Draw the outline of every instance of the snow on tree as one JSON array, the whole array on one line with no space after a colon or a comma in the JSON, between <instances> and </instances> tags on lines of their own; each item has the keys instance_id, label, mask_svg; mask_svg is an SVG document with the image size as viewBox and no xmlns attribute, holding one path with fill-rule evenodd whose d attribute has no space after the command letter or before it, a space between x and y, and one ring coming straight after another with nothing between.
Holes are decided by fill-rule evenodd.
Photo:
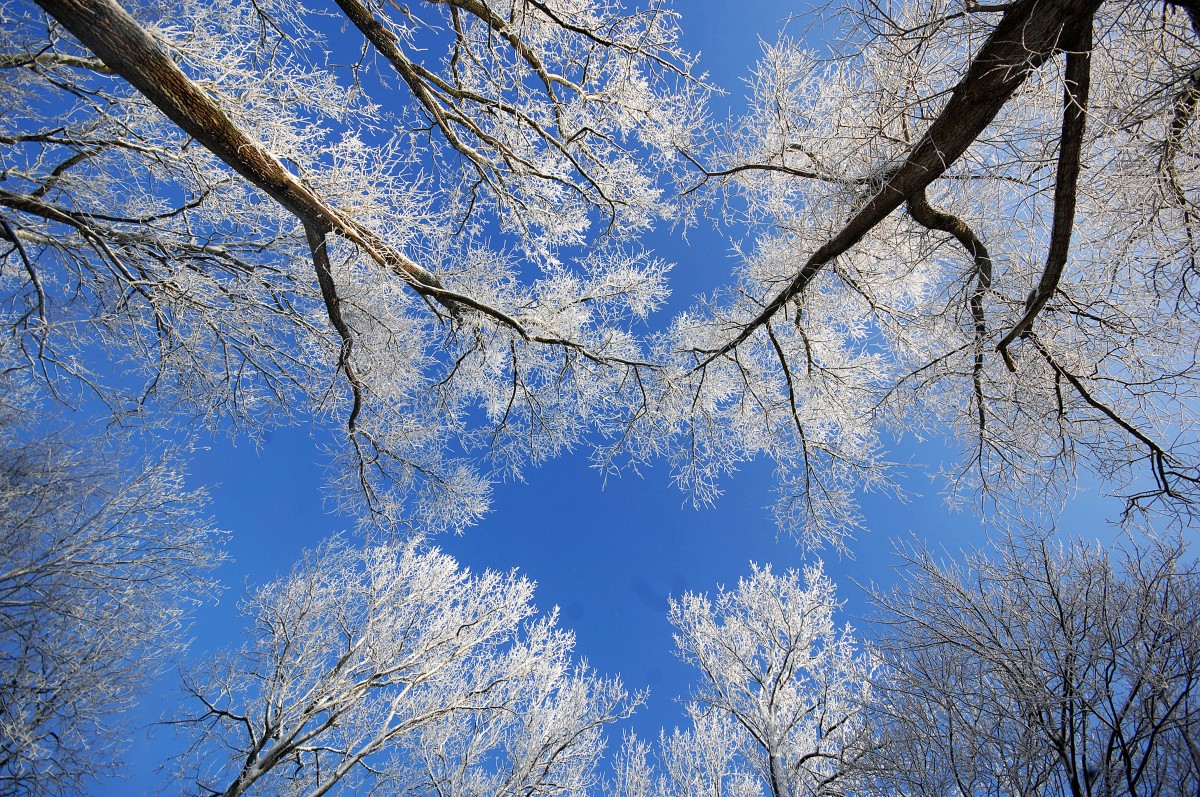
<instances>
[{"instance_id":1,"label":"snow on tree","mask_svg":"<svg viewBox=\"0 0 1200 797\"><path fill-rule=\"evenodd\" d=\"M25 5L8 6L2 186L10 326L47 380L77 377L104 391L113 386L83 369L78 340L97 341L142 374L141 391L113 403L178 407L257 428L289 418L334 415L348 423L344 493L382 517L461 528L486 510L490 481L586 441L605 470L665 455L698 501L714 498L720 477L760 454L779 465L778 521L805 542L842 544L858 522L854 491L895 487L888 436L950 434L960 449L943 473L950 496L1013 515L1022 490L1039 489L1051 514L1086 473L1125 496L1127 509L1187 518L1197 486L1195 220L1196 7L1183 3L1018 0L1010 4L904 3L850 6L827 59L786 38L768 49L754 77L751 111L722 136L710 137L673 13L656 4L630 12L600 0L425 3L405 9L346 0L332 22L295 4L136 6L44 0L49 19ZM747 258L735 281L645 341L637 325L666 296L665 266L629 243L671 207L670 180L684 180L685 212L706 211L715 187L736 194Z\"/></svg>"},{"instance_id":2,"label":"snow on tree","mask_svg":"<svg viewBox=\"0 0 1200 797\"><path fill-rule=\"evenodd\" d=\"M690 593L671 602L669 616L677 631L676 642L681 658L694 665L701 675L687 708L691 726L660 737L659 773L648 763L649 747L635 738L626 739L612 793L627 797L705 795L739 797L766 793L778 797L852 793L861 776L859 763L872 746L872 731L867 719L872 667L864 654L857 652L850 628L836 629L832 615L838 607L832 583L819 565L775 576L769 567L754 568L749 578L741 580L735 590L720 590L714 602L704 595Z\"/></svg>"},{"instance_id":3,"label":"snow on tree","mask_svg":"<svg viewBox=\"0 0 1200 797\"><path fill-rule=\"evenodd\" d=\"M346 425L346 495L385 522L419 518L425 528L469 525L487 508L490 476L513 473L577 443L589 429L607 433L626 424L644 353L630 330L665 298L665 266L628 242L665 211L664 176L702 111L702 94L678 45L675 14L655 4L628 12L608 2L428 2L411 8L346 0L338 16L292 3L132 5L47 0L42 11L23 3L5 5L0 183L6 322L36 372L66 395L82 383L123 413L153 407L166 419L181 411L252 432L289 419L333 416ZM97 347L139 379L132 387L93 366Z\"/></svg>"},{"instance_id":4,"label":"snow on tree","mask_svg":"<svg viewBox=\"0 0 1200 797\"><path fill-rule=\"evenodd\" d=\"M126 746L124 714L150 679L183 651L182 630L188 607L213 590L205 572L220 561L220 535L205 516L205 494L185 489L176 456L170 450L149 456L130 443L110 436L106 445L74 439L55 419L33 412L39 405L31 389L10 371L0 373L0 580L0 795L78 794L93 779L116 771Z\"/></svg>"},{"instance_id":5,"label":"snow on tree","mask_svg":"<svg viewBox=\"0 0 1200 797\"><path fill-rule=\"evenodd\" d=\"M1200 57L1200 9L1191 3L1024 1L1001 4L934 2L856 3L841 13L841 37L825 57L786 37L768 48L754 75L752 107L729 131L725 148L691 153L702 175L686 192L700 207L727 192L753 232L737 282L677 320L659 355L677 362L676 392L665 413L685 481L703 493L736 464L765 453L780 466L778 519L807 540L841 542L859 521L852 496L856 488L892 489L897 472L885 449L890 436L947 436L958 449L941 474L952 499L974 501L983 513L1028 516L1027 494L1041 495L1038 510L1053 516L1084 474L1125 497L1127 512L1161 511L1187 522L1199 486L1196 341L1200 337L1195 232L1197 189L1196 63Z\"/></svg>"},{"instance_id":6,"label":"snow on tree","mask_svg":"<svg viewBox=\"0 0 1200 797\"><path fill-rule=\"evenodd\" d=\"M831 57L820 58L787 38L768 48L754 76L751 111L711 144L691 61L679 48L676 15L657 2L629 11L608 0L437 0L405 5L339 0L337 13L274 0L237 4L41 0L0 6L0 307L19 370L72 407L102 400L116 420L189 418L247 434L303 418L345 425L343 496L384 525L463 528L486 511L491 480L586 442L605 470L666 456L683 486L704 501L737 465L764 454L779 465L779 522L805 542L842 544L858 522L853 493L896 486L885 443L889 436L949 434L960 454L943 468L948 492L991 514L1037 524L1089 474L1125 497L1126 513L1155 512L1189 523L1199 484L1196 245L1200 8L1193 3L1098 0L862 3L847 10ZM335 593L365 626L377 612L442 611L435 590L408 606L376 606L352 585L377 576L370 556L384 557L393 576L441 559L403 547L358 552L332 545L254 600L259 642L193 690L206 703L195 773L212 789L320 789L340 778L411 777L494 793L493 773L537 784L540 735L443 691L453 708L407 726L392 692L338 693L343 677L391 677L369 655L377 637L314 618L341 615L322 595ZM672 607L682 650L707 680L691 702L692 727L664 740L661 778L631 742L623 782L631 789L769 791L787 797L855 783L871 726L863 714L869 666L832 624L833 590L819 570L776 577L766 567L715 601L688 595ZM996 756L1017 779L1067 772L1071 787L1194 776L1190 729L1187 690L1159 680L1104 682L1111 706L1087 705L1122 763L1058 751L1055 761L1021 757L1034 740L1084 740L1018 692L1016 719L968 712L1002 737ZM654 335L638 327L667 295L666 266L638 248L635 238L674 210L668 187L681 181L685 218L730 194L746 253L735 279ZM562 663L566 637L549 623L497 631L504 650ZM1084 554L1023 550L1047 572L1046 590L1081 589L1058 570L1068 560L1123 595L1107 564ZM467 613L512 597L498 616L529 617L516 580L495 577L454 598ZM958 651L955 618L932 594L905 623ZM975 680L998 706L1008 705L1003 678L979 671L982 647L929 676ZM1127 697L1173 747L1128 746L1116 703ZM299 671L277 655L276 614L322 665ZM521 674L511 700L567 699L560 679ZM580 690L601 690L599 715L572 714L592 730L624 710L615 694L579 670ZM455 646L416 615L414 633L387 643L428 645L421 662ZM1155 549L1122 565L1164 601L1176 601L1170 586L1137 575L1139 564L1178 560ZM1126 650L1098 646L1085 663L1124 672ZM485 750L503 750L504 767L452 766ZM1013 585L1043 596L1040 578L1010 567ZM977 598L923 567L946 597ZM981 628L1034 616L980 613ZM68 537L81 527L67 514L52 523ZM333 703L305 702L297 684L325 696ZM480 673L507 657L479 656ZM347 724L321 725L344 706ZM1003 598L985 578L979 595ZM379 737L404 752L380 754Z\"/></svg>"},{"instance_id":7,"label":"snow on tree","mask_svg":"<svg viewBox=\"0 0 1200 797\"><path fill-rule=\"evenodd\" d=\"M287 577L256 590L243 609L253 624L245 647L222 656L187 681L194 713L178 722L194 738L190 752L178 763L181 781L194 781L203 794L321 795L336 789L358 793L458 794L485 797L545 795L584 797L595 785L605 726L627 715L635 705L616 680L602 679L570 658L574 637L557 627L555 615L535 618L531 582L511 574L470 574L447 555L408 542L356 549L337 538L307 555Z\"/></svg>"}]
</instances>

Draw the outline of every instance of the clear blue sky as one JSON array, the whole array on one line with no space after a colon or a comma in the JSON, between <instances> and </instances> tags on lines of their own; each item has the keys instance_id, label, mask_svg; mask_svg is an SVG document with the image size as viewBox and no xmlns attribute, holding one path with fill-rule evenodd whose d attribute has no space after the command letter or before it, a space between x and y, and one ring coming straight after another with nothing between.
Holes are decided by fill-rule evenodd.
<instances>
[{"instance_id":1,"label":"clear blue sky","mask_svg":"<svg viewBox=\"0 0 1200 797\"><path fill-rule=\"evenodd\" d=\"M667 596L688 590L710 591L749 572L749 562L772 563L778 571L804 562L799 551L789 539L778 539L766 508L772 501L770 468L754 465L726 483L727 493L715 507L696 512L671 485L664 467L604 483L588 466L585 451L528 473L527 483L497 485L493 513L463 537L444 537L435 541L470 568L518 569L538 583L537 602L542 609L560 606L562 623L577 633L577 653L603 674L620 674L629 689L651 688L650 702L627 727L650 739L682 720L677 698L687 692L693 674L674 658L670 627L666 621ZM252 444L215 440L194 459L190 481L211 486L217 523L234 533L228 549L232 561L220 571L227 590L219 604L200 607L195 616L193 656L240 644L236 606L246 583L259 584L287 572L303 550L331 533L352 529L352 519L327 514L322 500L321 429L277 430L258 451ZM701 64L715 84L731 91L717 106L742 107L745 77L760 52L759 39L773 40L788 14L805 15L807 6L766 0L680 0L687 47L702 54ZM842 620L854 623L863 606L855 581L888 580L890 539L911 532L942 541L951 548L980 541L979 519L947 514L929 483L915 480L908 489L926 494L905 505L868 496L863 502L870 532L854 543L854 561L826 554L826 566L848 604ZM704 227L689 234L690 243L666 231L646 243L675 264L675 307L685 306L693 293L717 287L730 273L729 243ZM125 795L152 792L162 781L153 768L177 747L170 730L158 730L148 739L144 731L136 735L129 782L107 784L99 794ZM170 710L177 679L169 673L158 687L162 700L147 700L140 714L150 720ZM937 448L901 446L896 456L936 464L940 456ZM1114 506L1079 505L1079 523L1090 523ZM790 24L789 32L800 35L807 25L802 18ZM622 729L610 735L617 744Z\"/></svg>"}]
</instances>

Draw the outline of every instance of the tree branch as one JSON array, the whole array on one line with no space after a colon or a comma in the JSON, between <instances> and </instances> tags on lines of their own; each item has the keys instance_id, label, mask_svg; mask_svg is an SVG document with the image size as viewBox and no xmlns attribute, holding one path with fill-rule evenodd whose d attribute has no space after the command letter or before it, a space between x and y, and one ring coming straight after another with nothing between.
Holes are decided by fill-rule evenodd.
<instances>
[{"instance_id":1,"label":"tree branch","mask_svg":"<svg viewBox=\"0 0 1200 797\"><path fill-rule=\"evenodd\" d=\"M826 264L850 249L904 201L933 182L969 148L1026 78L1059 50L1063 34L1090 19L1101 0L1019 0L1011 5L969 66L966 74L953 90L947 104L899 167L885 173L880 191L856 212L837 234L811 254L791 283L768 302L762 311L741 328L739 333L701 363L701 368L745 342L791 300L802 293Z\"/></svg>"},{"instance_id":2,"label":"tree branch","mask_svg":"<svg viewBox=\"0 0 1200 797\"><path fill-rule=\"evenodd\" d=\"M1054 214L1046 263L1038 285L1027 301L1024 315L996 346L1009 370L1015 372L1017 368L1006 348L1019 336L1024 335L1056 290L1066 263L1074 221L1083 138L1085 130L1090 82L1090 53L1092 46L1092 19L1089 15L1076 30L1076 38L1067 54L1064 93L1064 106L1055 189Z\"/></svg>"},{"instance_id":3,"label":"tree branch","mask_svg":"<svg viewBox=\"0 0 1200 797\"><path fill-rule=\"evenodd\" d=\"M962 219L942 210L932 208L923 189L909 197L907 207L910 215L915 221L928 229L946 232L954 236L973 258L975 287L970 298L970 307L974 322L975 350L973 369L973 381L977 404L978 429L983 433L986 423L986 417L982 387L983 351L982 343L987 331L983 300L992 285L993 267L991 257L984 243Z\"/></svg>"},{"instance_id":4,"label":"tree branch","mask_svg":"<svg viewBox=\"0 0 1200 797\"><path fill-rule=\"evenodd\" d=\"M341 301L332 277L325 232L318 228L305 224L305 231L312 257L328 318L342 341L338 362L338 367L344 372L352 390L353 404L346 424L352 437L357 430L357 420L361 410L363 401L364 387L355 370L351 358L354 340L353 335L341 311Z\"/></svg>"},{"instance_id":5,"label":"tree branch","mask_svg":"<svg viewBox=\"0 0 1200 797\"><path fill-rule=\"evenodd\" d=\"M397 274L420 293L424 287L442 287L435 275L326 203L286 169L274 155L240 129L211 97L185 74L136 21L113 0L38 0L40 6L75 36L117 74L124 78L172 121L220 159L310 227L335 232L354 243L379 264Z\"/></svg>"}]
</instances>

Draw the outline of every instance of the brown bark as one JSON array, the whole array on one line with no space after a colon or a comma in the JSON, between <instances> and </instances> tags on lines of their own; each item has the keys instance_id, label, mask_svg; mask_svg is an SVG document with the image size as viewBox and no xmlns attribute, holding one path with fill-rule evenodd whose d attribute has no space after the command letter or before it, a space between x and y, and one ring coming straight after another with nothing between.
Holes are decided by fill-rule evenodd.
<instances>
[{"instance_id":1,"label":"brown bark","mask_svg":"<svg viewBox=\"0 0 1200 797\"><path fill-rule=\"evenodd\" d=\"M441 285L433 274L325 202L296 178L267 149L244 133L212 98L191 80L124 9L112 0L37 0L43 9L88 47L108 68L125 79L186 133L302 221L307 228L334 232L357 245L379 264L392 271L421 292L438 297Z\"/></svg>"},{"instance_id":2,"label":"brown bark","mask_svg":"<svg viewBox=\"0 0 1200 797\"><path fill-rule=\"evenodd\" d=\"M1067 58L1065 77L1063 118L1056 177L1053 221L1046 263L1038 285L1030 296L1024 314L996 347L1011 371L1017 370L1006 348L1018 337L1026 334L1036 316L1045 306L1055 291L1065 268L1074 221L1090 83L1090 52L1092 45L1092 20L1090 16L1077 27Z\"/></svg>"},{"instance_id":3,"label":"brown bark","mask_svg":"<svg viewBox=\"0 0 1200 797\"><path fill-rule=\"evenodd\" d=\"M705 364L731 351L747 339L804 290L826 264L847 251L908 198L927 187L966 151L1030 74L1059 51L1064 35L1091 19L1101 0L1019 0L1011 4L952 92L948 103L900 166L887 176L879 192L854 214L841 231L810 255L798 274L732 340L710 355Z\"/></svg>"}]
</instances>

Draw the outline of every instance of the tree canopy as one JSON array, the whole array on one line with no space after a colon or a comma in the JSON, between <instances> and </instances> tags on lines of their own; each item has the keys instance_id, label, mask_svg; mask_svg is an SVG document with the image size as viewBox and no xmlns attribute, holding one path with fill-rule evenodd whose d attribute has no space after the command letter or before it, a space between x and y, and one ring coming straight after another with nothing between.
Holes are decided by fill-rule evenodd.
<instances>
[{"instance_id":1,"label":"tree canopy","mask_svg":"<svg viewBox=\"0 0 1200 797\"><path fill-rule=\"evenodd\" d=\"M1196 489L1196 294L1193 231L1197 31L1194 9L1178 4L1029 2L997 6L949 3L865 4L849 13L849 30L834 58L823 58L786 38L768 49L754 76L752 109L729 133L725 151L703 167L701 183L718 185L745 203L747 219L761 231L734 286L709 306L674 323L673 346L689 354L694 405L711 409L697 420L724 430L735 457L767 450L781 465L784 492L779 519L818 539L854 521L846 485L876 486L886 479L886 435L951 434L961 455L943 473L946 490L991 514L1020 512L1027 491L1054 507L1088 474L1125 498L1128 513L1163 509L1170 517L1189 517Z\"/></svg>"},{"instance_id":2,"label":"tree canopy","mask_svg":"<svg viewBox=\"0 0 1200 797\"><path fill-rule=\"evenodd\" d=\"M847 8L828 56L787 38L765 49L746 117L716 126L704 117L705 87L678 44L677 14L655 3L639 11L598 2L428 2L416 10L340 2L341 29L320 13L292 5L136 7L49 1L7 12L4 206L9 322L28 368L52 384L86 385L122 412L186 412L252 429L294 417L333 417L346 424L342 494L381 521L461 528L485 512L491 480L586 442L605 471L667 456L681 485L703 502L736 465L765 454L779 465L779 522L807 543L839 542L855 526L854 491L894 485L885 440L897 435L949 434L962 454L946 468L946 490L996 512L1012 508L1014 493L1031 487L1065 497L1085 472L1126 498L1126 510L1188 514L1195 490L1194 108L1195 10L1185 3L869 4ZM637 236L664 218L689 223L716 203L744 221L751 240L735 278L658 332L639 323L666 298L666 265L637 248ZM82 356L82 341L105 348L137 382L110 380Z\"/></svg>"},{"instance_id":3,"label":"tree canopy","mask_svg":"<svg viewBox=\"0 0 1200 797\"><path fill-rule=\"evenodd\" d=\"M554 616L533 620L532 583L513 574L468 574L447 555L408 544L376 546L359 551L336 539L306 556L288 577L261 587L242 607L253 623L251 644L200 669L186 684L195 712L178 720L194 741L179 765L181 782L193 782L202 794L320 795L348 787L360 793L429 793L495 796L585 794L596 788L602 728L627 715L638 701L629 698L618 681L604 679L571 661L572 635L557 628Z\"/></svg>"},{"instance_id":4,"label":"tree canopy","mask_svg":"<svg viewBox=\"0 0 1200 797\"><path fill-rule=\"evenodd\" d=\"M163 656L179 608L208 585L201 575L217 535L174 464L197 434L255 435L300 421L339 429L332 470L335 494L383 549L320 548L309 565L251 599L262 627L262 649L191 691L206 707L198 750L224 745L229 762L195 778L216 794L265 776L331 789L330 755L354 768L373 755L338 728L328 746L288 748L277 732L304 738L331 715L272 687L301 677L265 654L296 618L271 600L303 582L327 605L322 569L370 582L375 555L436 564L415 538L473 524L487 511L492 484L570 450L585 449L604 475L667 459L680 486L702 504L739 465L765 457L777 467L779 526L807 546L849 549L861 490L902 491L893 440L943 436L955 453L938 474L948 497L1003 525L1043 529L1084 478L1117 495L1128 528L1189 527L1200 489L1197 244L1200 7L1191 1L1067 0L851 2L820 46L785 37L764 47L744 116L710 120L706 79L680 43L680 15L662 0L627 6L615 0L340 0L328 9L275 0L120 4L114 0L14 0L0 9L0 379L9 393L0 422L5 447L0 502L14 545L0 578L5 607L4 717L31 717L0 749L0 778L51 749L67 790L92 764L78 736L117 708ZM780 795L836 787L844 764L867 761L856 703L805 736L836 741L836 767L789 763L797 741L736 699L738 676L709 656L710 607L694 594L673 605L684 651L714 684L693 702L694 728L671 741L680 779L693 746L717 749L744 729L745 766ZM653 316L669 296L669 266L641 246L651 228L714 223L740 244L736 271L670 321ZM721 608L751 629L750 592L788 594L828 615L833 589L814 570L809 585L760 569ZM1088 763L1059 753L1078 784L1131 782L1129 761L1089 781ZM515 729L483 732L487 722L446 732L457 744L478 730L518 760ZM869 666L845 651L826 686L864 680ZM580 739L622 712L616 686L594 687L608 696ZM376 609L346 620L338 643L355 652ZM518 582L463 577L463 589L498 599ZM91 643L112 680L65 666ZM836 651L843 645L825 625L795 651ZM52 442L39 418L90 418ZM543 660L563 664L569 645L548 627ZM321 639L314 668L346 664ZM929 600L921 610L952 630L945 608ZM760 686L780 673L746 668ZM1075 555L1102 576L1108 565Z\"/></svg>"},{"instance_id":5,"label":"tree canopy","mask_svg":"<svg viewBox=\"0 0 1200 797\"><path fill-rule=\"evenodd\" d=\"M687 708L691 727L662 735L655 746L627 737L608 793L614 797L889 795L954 795L960 797L1159 795L1194 793L1200 774L1200 752L1194 738L1200 710L1192 693L1200 668L1196 630L1197 566L1174 540L1137 541L1111 553L1085 540L1054 541L1041 534L1005 535L954 564L918 543L902 548L903 574L898 585L874 590L877 630L868 652L857 652L852 629L835 630L832 617L838 608L832 586L819 569L776 575L762 568L713 600L693 593L671 606L680 654L696 665L698 685Z\"/></svg>"},{"instance_id":6,"label":"tree canopy","mask_svg":"<svg viewBox=\"0 0 1200 797\"><path fill-rule=\"evenodd\" d=\"M131 706L149 678L186 648L181 634L193 604L215 592L210 570L221 561L223 536L208 517L205 492L185 489L179 450L140 451L127 435L108 434L106 446L79 436L81 430L45 412L35 393L10 375L0 375L0 582L0 794L75 794L92 778L119 771L124 745L114 731L114 719Z\"/></svg>"},{"instance_id":7,"label":"tree canopy","mask_svg":"<svg viewBox=\"0 0 1200 797\"><path fill-rule=\"evenodd\" d=\"M665 266L628 242L664 211L663 174L700 111L672 13L657 6L630 13L604 3L520 4L504 15L482 3L429 3L418 17L390 7L344 4L348 30L338 31L320 11L289 4L141 6L101 2L12 8L8 17L5 207L10 327L29 366L46 381L95 392L120 412L183 412L254 431L287 418L335 417L346 426L347 494L383 523L419 518L423 528L463 527L486 509L489 479L575 445L586 431L625 423L623 394L635 393L642 353L629 328L663 300ZM99 344L120 365L125 381L87 366L83 348Z\"/></svg>"}]
</instances>

